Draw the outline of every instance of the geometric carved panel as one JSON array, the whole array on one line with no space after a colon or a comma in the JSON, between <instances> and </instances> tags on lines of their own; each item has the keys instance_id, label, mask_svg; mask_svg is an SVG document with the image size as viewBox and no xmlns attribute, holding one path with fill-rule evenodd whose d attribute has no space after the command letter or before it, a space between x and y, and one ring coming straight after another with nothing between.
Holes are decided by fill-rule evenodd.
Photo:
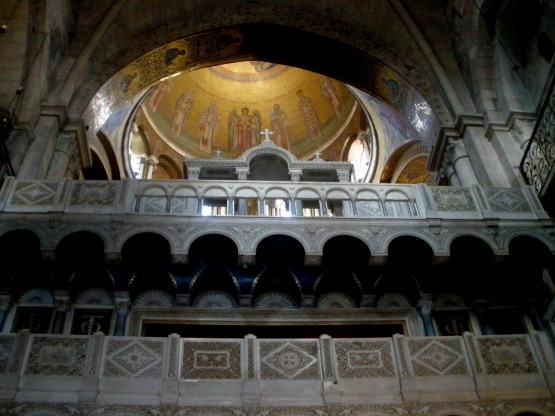
<instances>
[{"instance_id":1,"label":"geometric carved panel","mask_svg":"<svg viewBox=\"0 0 555 416\"><path fill-rule=\"evenodd\" d=\"M141 212L148 213L165 213L167 205L167 197L143 197L141 201Z\"/></svg>"},{"instance_id":2,"label":"geometric carved panel","mask_svg":"<svg viewBox=\"0 0 555 416\"><path fill-rule=\"evenodd\" d=\"M460 338L452 339L436 339L432 340L420 339L412 339L408 338L407 342L409 349L415 376L459 375L463 375L468 373L468 371L464 357Z\"/></svg>"},{"instance_id":3,"label":"geometric carved panel","mask_svg":"<svg viewBox=\"0 0 555 416\"><path fill-rule=\"evenodd\" d=\"M28 205L48 205L53 204L58 185L57 183L33 182L19 182L14 193L11 203L13 204Z\"/></svg>"},{"instance_id":4,"label":"geometric carved panel","mask_svg":"<svg viewBox=\"0 0 555 416\"><path fill-rule=\"evenodd\" d=\"M105 365L103 373L104 376L119 377L134 377L161 378L163 375L163 360L165 340L124 340L110 339L107 341Z\"/></svg>"},{"instance_id":5,"label":"geometric carved panel","mask_svg":"<svg viewBox=\"0 0 555 416\"><path fill-rule=\"evenodd\" d=\"M24 373L30 375L48 375L79 376L83 375L85 361L88 343L89 338L65 337L54 337L36 336L32 338L30 350Z\"/></svg>"},{"instance_id":6,"label":"geometric carved panel","mask_svg":"<svg viewBox=\"0 0 555 416\"><path fill-rule=\"evenodd\" d=\"M383 217L383 212L382 207L379 201L377 200L370 201L366 201L362 200L363 201L356 201L356 206L359 216L378 217Z\"/></svg>"},{"instance_id":7,"label":"geometric carved panel","mask_svg":"<svg viewBox=\"0 0 555 416\"><path fill-rule=\"evenodd\" d=\"M292 380L307 379L320 379L318 341L269 341L259 340L260 358L260 375L261 379L288 379Z\"/></svg>"},{"instance_id":8,"label":"geometric carved panel","mask_svg":"<svg viewBox=\"0 0 555 416\"><path fill-rule=\"evenodd\" d=\"M485 188L483 191L487 199L489 204L494 211L515 212L527 212L531 210L521 190L497 189L489 189Z\"/></svg>"},{"instance_id":9,"label":"geometric carved panel","mask_svg":"<svg viewBox=\"0 0 555 416\"><path fill-rule=\"evenodd\" d=\"M537 373L538 370L536 365L526 337L518 337L481 337L477 339L481 355L484 361L487 374L508 374Z\"/></svg>"},{"instance_id":10,"label":"geometric carved panel","mask_svg":"<svg viewBox=\"0 0 555 416\"><path fill-rule=\"evenodd\" d=\"M384 378L395 377L391 340L340 340L333 340L339 378L346 379L371 378Z\"/></svg>"},{"instance_id":11,"label":"geometric carved panel","mask_svg":"<svg viewBox=\"0 0 555 416\"><path fill-rule=\"evenodd\" d=\"M183 361L181 371L181 378L192 379L229 379L227 380L241 379L242 359L242 341L205 341L183 340Z\"/></svg>"}]
</instances>

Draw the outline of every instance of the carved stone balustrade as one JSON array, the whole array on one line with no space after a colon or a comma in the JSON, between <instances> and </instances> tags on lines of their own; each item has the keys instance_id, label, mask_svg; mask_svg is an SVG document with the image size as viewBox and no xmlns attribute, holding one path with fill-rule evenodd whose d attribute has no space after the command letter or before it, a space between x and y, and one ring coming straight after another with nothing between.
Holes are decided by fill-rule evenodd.
<instances>
[{"instance_id":1,"label":"carved stone balustrade","mask_svg":"<svg viewBox=\"0 0 555 416\"><path fill-rule=\"evenodd\" d=\"M199 236L212 233L223 234L234 240L242 256L254 255L259 241L272 234L287 234L297 239L304 246L307 258L318 257L326 240L340 234L355 236L366 242L374 256L386 255L388 243L397 236L410 235L418 237L429 243L437 256L448 255L451 240L461 234L477 236L490 244L496 254L507 254L509 239L515 235L529 235L539 239L554 251L553 222L542 208L532 188L432 187L424 185L403 185L305 182L209 181L200 180L146 181L128 179L120 181L42 181L8 178L0 192L0 233L23 228L34 232L40 237L42 250L53 250L62 237L72 232L85 230L97 233L107 242L106 253L117 253L128 237L139 232L156 232L168 239L175 259L186 259L189 245ZM254 205L255 216L241 211L249 204ZM282 202L283 211L277 211L277 200Z\"/></svg>"},{"instance_id":2,"label":"carved stone balustrade","mask_svg":"<svg viewBox=\"0 0 555 416\"><path fill-rule=\"evenodd\" d=\"M262 339L249 335L242 339L205 339L183 338L173 334L166 338L110 337L100 333L89 336L36 335L23 331L16 334L0 334L0 399L19 402L51 402L144 405L214 406L226 404L234 406L253 405L265 406L288 405L335 405L394 404L423 401L433 402L522 399L548 399L555 393L554 356L542 332L534 332L529 335L478 336L468 333L461 337L405 337L397 334L392 338L332 338L324 334L318 339Z\"/></svg>"}]
</instances>

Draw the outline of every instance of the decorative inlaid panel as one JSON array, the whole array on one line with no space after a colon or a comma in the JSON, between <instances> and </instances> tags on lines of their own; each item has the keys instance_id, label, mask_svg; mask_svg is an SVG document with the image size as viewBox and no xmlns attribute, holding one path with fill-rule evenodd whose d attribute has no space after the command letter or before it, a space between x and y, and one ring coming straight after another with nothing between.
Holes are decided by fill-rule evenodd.
<instances>
[{"instance_id":1,"label":"decorative inlaid panel","mask_svg":"<svg viewBox=\"0 0 555 416\"><path fill-rule=\"evenodd\" d=\"M56 191L59 183L38 182L32 181L34 182L18 182L14 194L10 203L17 205L49 205L54 203Z\"/></svg>"},{"instance_id":2,"label":"decorative inlaid panel","mask_svg":"<svg viewBox=\"0 0 555 416\"><path fill-rule=\"evenodd\" d=\"M395 377L395 372L393 361L392 346L390 340L333 340L336 358L337 372L339 378L347 379L366 378L380 378Z\"/></svg>"},{"instance_id":3,"label":"decorative inlaid panel","mask_svg":"<svg viewBox=\"0 0 555 416\"><path fill-rule=\"evenodd\" d=\"M481 354L486 368L486 372L490 374L506 374L535 373L539 371L536 365L526 337L508 337L481 337L477 339Z\"/></svg>"},{"instance_id":4,"label":"decorative inlaid panel","mask_svg":"<svg viewBox=\"0 0 555 416\"><path fill-rule=\"evenodd\" d=\"M526 212L530 211L530 207L521 190L503 189L483 189L489 204L494 211L513 212Z\"/></svg>"},{"instance_id":5,"label":"decorative inlaid panel","mask_svg":"<svg viewBox=\"0 0 555 416\"><path fill-rule=\"evenodd\" d=\"M2 335L0 338L0 374L5 373L7 369L8 361L12 353L12 349L14 341L14 335Z\"/></svg>"},{"instance_id":6,"label":"decorative inlaid panel","mask_svg":"<svg viewBox=\"0 0 555 416\"><path fill-rule=\"evenodd\" d=\"M183 345L183 361L181 371L181 378L194 379L241 379L241 360L242 355L241 351L242 341L204 341L184 340Z\"/></svg>"},{"instance_id":7,"label":"decorative inlaid panel","mask_svg":"<svg viewBox=\"0 0 555 416\"><path fill-rule=\"evenodd\" d=\"M383 216L382 208L378 200L368 201L356 201L356 206L359 216L379 217Z\"/></svg>"},{"instance_id":8,"label":"decorative inlaid panel","mask_svg":"<svg viewBox=\"0 0 555 416\"><path fill-rule=\"evenodd\" d=\"M259 340L260 362L260 379L320 379L319 359L318 341L265 341Z\"/></svg>"},{"instance_id":9,"label":"decorative inlaid panel","mask_svg":"<svg viewBox=\"0 0 555 416\"><path fill-rule=\"evenodd\" d=\"M471 192L469 188L439 187L429 187L435 207L439 211L476 211L476 207Z\"/></svg>"},{"instance_id":10,"label":"decorative inlaid panel","mask_svg":"<svg viewBox=\"0 0 555 416\"><path fill-rule=\"evenodd\" d=\"M468 373L468 369L464 358L462 346L460 339L436 339L432 340L420 339L412 339L408 338L407 343L409 348L411 360L415 376L459 375L463 375Z\"/></svg>"},{"instance_id":11,"label":"decorative inlaid panel","mask_svg":"<svg viewBox=\"0 0 555 416\"><path fill-rule=\"evenodd\" d=\"M95 183L79 182L75 181L71 194L69 205L85 205L106 206L110 206L114 204L117 192L117 184L108 182L100 183Z\"/></svg>"},{"instance_id":12,"label":"decorative inlaid panel","mask_svg":"<svg viewBox=\"0 0 555 416\"><path fill-rule=\"evenodd\" d=\"M24 374L31 375L47 375L80 376L83 374L88 342L88 338L66 337L41 336L32 338L31 343L30 350L24 371Z\"/></svg>"},{"instance_id":13,"label":"decorative inlaid panel","mask_svg":"<svg viewBox=\"0 0 555 416\"><path fill-rule=\"evenodd\" d=\"M106 352L105 365L103 375L110 377L138 377L161 378L162 376L164 347L164 340L128 340L108 339L106 346Z\"/></svg>"},{"instance_id":14,"label":"decorative inlaid panel","mask_svg":"<svg viewBox=\"0 0 555 416\"><path fill-rule=\"evenodd\" d=\"M148 213L165 213L167 204L167 198L163 197L143 197L141 201L141 212Z\"/></svg>"}]
</instances>

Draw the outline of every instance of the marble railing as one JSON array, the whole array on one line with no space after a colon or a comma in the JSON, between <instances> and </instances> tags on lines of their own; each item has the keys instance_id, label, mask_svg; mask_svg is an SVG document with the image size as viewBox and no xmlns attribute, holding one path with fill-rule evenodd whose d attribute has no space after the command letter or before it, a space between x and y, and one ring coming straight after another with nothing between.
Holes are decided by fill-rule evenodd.
<instances>
[{"instance_id":1,"label":"marble railing","mask_svg":"<svg viewBox=\"0 0 555 416\"><path fill-rule=\"evenodd\" d=\"M287 208L281 215L302 216L303 202L310 201L309 206L315 207L318 216L333 216L375 218L462 219L529 219L533 220L548 218L531 188L437 187L422 185L404 185L296 182L218 181L192 181L182 180L160 181L145 181L128 179L120 181L48 181L18 180L8 177L0 193L0 213L90 213L99 214L136 213L156 215L200 216L208 214L201 208L218 206L216 201L224 201L223 209L218 212L224 215L241 215L239 201L255 201L254 211L260 216L269 216L268 206L276 201L286 201Z\"/></svg>"},{"instance_id":2,"label":"marble railing","mask_svg":"<svg viewBox=\"0 0 555 416\"><path fill-rule=\"evenodd\" d=\"M555 393L555 374L553 353L543 333L536 332L526 335L494 336L478 336L468 333L461 337L410 337L343 339L323 335L318 339L259 339L251 335L241 339L203 339L181 338L175 333L166 338L112 337L97 333L91 336L35 335L23 331L16 334L0 334L0 400L90 403L205 405L354 404L491 399L515 399L552 398Z\"/></svg>"},{"instance_id":3,"label":"marble railing","mask_svg":"<svg viewBox=\"0 0 555 416\"><path fill-rule=\"evenodd\" d=\"M9 177L0 191L0 234L16 229L24 228L35 233L41 239L41 248L47 257L62 238L72 232L86 230L99 234L106 243L105 250L107 256L117 258L127 238L141 232L159 233L169 241L174 261L188 262L188 248L197 237L212 233L224 234L237 244L241 264L249 263L255 254L258 242L273 234L286 234L298 240L305 248L306 264L318 264L325 241L334 236L344 234L356 237L367 243L373 256L386 256L389 242L395 237L408 234L424 239L438 256L449 255L449 245L453 238L465 234L477 235L489 244L496 254L507 254L509 240L515 235L527 234L544 241L549 248L555 251L552 235L553 221L542 208L532 188L436 187L421 185L379 185L339 183L229 181L142 181L129 179L118 181L49 181L19 180Z\"/></svg>"}]
</instances>

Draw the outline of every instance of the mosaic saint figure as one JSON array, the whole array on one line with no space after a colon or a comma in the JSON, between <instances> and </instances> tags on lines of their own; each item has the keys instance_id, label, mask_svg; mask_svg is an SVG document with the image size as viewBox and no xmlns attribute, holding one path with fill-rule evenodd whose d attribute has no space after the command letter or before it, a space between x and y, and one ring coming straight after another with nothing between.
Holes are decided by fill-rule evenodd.
<instances>
[{"instance_id":1,"label":"mosaic saint figure","mask_svg":"<svg viewBox=\"0 0 555 416\"><path fill-rule=\"evenodd\" d=\"M171 128L171 132L176 136L179 137L184 125L190 114L193 104L193 91L187 91L186 93L181 95L176 102Z\"/></svg>"},{"instance_id":2,"label":"mosaic saint figure","mask_svg":"<svg viewBox=\"0 0 555 416\"><path fill-rule=\"evenodd\" d=\"M257 145L261 122L261 116L259 111L255 110L250 115L248 107L241 108L241 112L240 116L234 108L230 113L228 119L229 135L228 150L232 150L235 149L238 154L242 154L251 147Z\"/></svg>"},{"instance_id":3,"label":"mosaic saint figure","mask_svg":"<svg viewBox=\"0 0 555 416\"><path fill-rule=\"evenodd\" d=\"M134 73L128 74L123 75L120 82L120 88L123 93L127 93L128 92L133 81L134 80L138 77L138 73L135 71Z\"/></svg>"},{"instance_id":4,"label":"mosaic saint figure","mask_svg":"<svg viewBox=\"0 0 555 416\"><path fill-rule=\"evenodd\" d=\"M154 90L151 94L148 102L151 109L156 112L159 105L162 99L170 89L169 81L164 79Z\"/></svg>"},{"instance_id":5,"label":"mosaic saint figure","mask_svg":"<svg viewBox=\"0 0 555 416\"><path fill-rule=\"evenodd\" d=\"M313 102L310 98L305 96L302 89L299 89L296 93L299 100L299 114L304 121L309 137L313 140L322 138L322 133L320 127L320 121L315 108Z\"/></svg>"},{"instance_id":6,"label":"mosaic saint figure","mask_svg":"<svg viewBox=\"0 0 555 416\"><path fill-rule=\"evenodd\" d=\"M203 111L200 116L199 125L199 143L198 148L202 151L208 153L212 153L212 147L215 134L220 119L220 115L216 109L217 104L216 101L212 100L208 108Z\"/></svg>"},{"instance_id":7,"label":"mosaic saint figure","mask_svg":"<svg viewBox=\"0 0 555 416\"><path fill-rule=\"evenodd\" d=\"M166 50L164 56L164 64L167 68L175 64L175 60L180 56L182 56L186 55L186 50L174 47Z\"/></svg>"},{"instance_id":8,"label":"mosaic saint figure","mask_svg":"<svg viewBox=\"0 0 555 416\"><path fill-rule=\"evenodd\" d=\"M339 119L343 108L343 104L342 95L340 90L336 82L332 79L326 76L320 78L320 90L321 94L332 107L334 111L336 119Z\"/></svg>"},{"instance_id":9,"label":"mosaic saint figure","mask_svg":"<svg viewBox=\"0 0 555 416\"><path fill-rule=\"evenodd\" d=\"M291 139L291 130L286 113L281 109L280 104L276 103L273 106L273 110L270 114L271 124L271 128L275 135L275 141L277 145L289 151L291 151L290 143Z\"/></svg>"}]
</instances>

